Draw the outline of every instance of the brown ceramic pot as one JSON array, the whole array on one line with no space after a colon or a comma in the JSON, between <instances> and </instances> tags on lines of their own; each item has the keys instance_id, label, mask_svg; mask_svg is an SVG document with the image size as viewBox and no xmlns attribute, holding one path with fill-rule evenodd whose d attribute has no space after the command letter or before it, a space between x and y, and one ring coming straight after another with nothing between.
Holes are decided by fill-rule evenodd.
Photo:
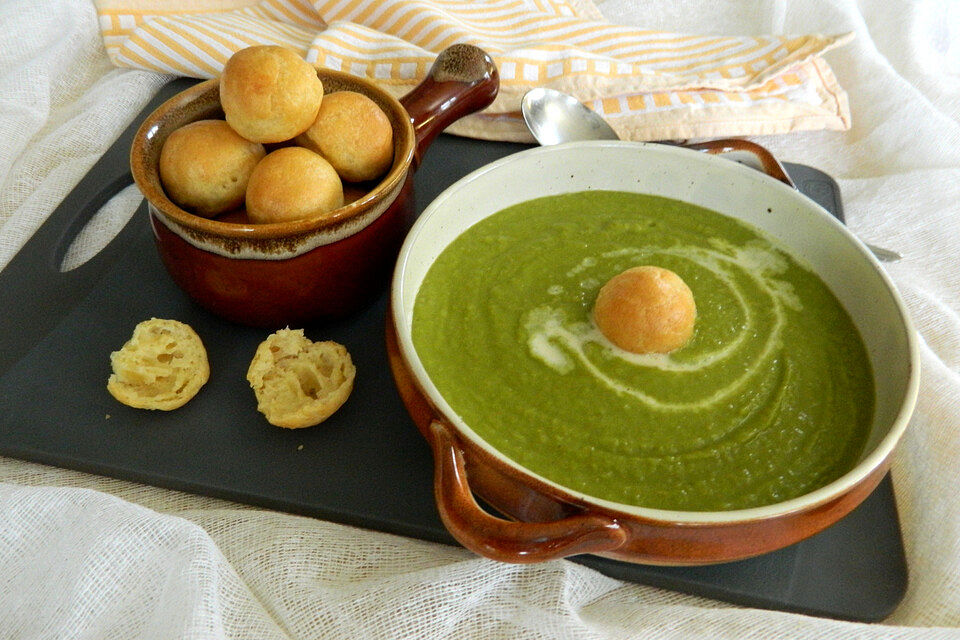
<instances>
[{"instance_id":1,"label":"brown ceramic pot","mask_svg":"<svg viewBox=\"0 0 960 640\"><path fill-rule=\"evenodd\" d=\"M846 515L869 495L889 468L890 457L908 423L917 395L919 368L915 333L895 287L870 251L821 207L794 189L776 162L762 162L768 175L702 152L664 145L606 141L573 143L523 151L486 166L455 183L428 206L406 238L395 270L387 332L389 361L404 404L434 452L436 501L443 523L460 543L483 556L511 562L532 562L589 552L625 561L650 564L692 565L734 561L781 548L817 533ZM779 240L780 245L815 271L833 291L857 325L873 366L876 390L874 419L864 452L854 468L830 484L799 497L762 507L720 512L669 511L616 503L579 493L525 468L485 441L447 403L419 359L412 338L413 309L419 287L436 257L463 231L500 209L541 196L590 188L647 193L687 201L747 222ZM699 151L758 151L741 145L720 144ZM497 510L497 516L480 507L475 495Z\"/></svg>"},{"instance_id":2,"label":"brown ceramic pot","mask_svg":"<svg viewBox=\"0 0 960 640\"><path fill-rule=\"evenodd\" d=\"M142 123L131 149L132 175L147 201L159 256L176 283L202 306L217 315L237 323L265 327L296 326L325 317L347 315L377 295L388 278L398 249L415 215L411 179L421 157L435 137L453 121L488 106L498 93L499 79L494 63L484 51L469 45L455 45L440 53L427 78L399 101L369 81L327 69L317 70L327 94L344 89L363 93L375 101L389 117L393 127L395 149L392 167L376 184L345 188L348 204L326 215L282 223L250 224L239 213L209 220L181 209L166 196L159 179L158 162L163 143L172 131L195 120L223 117L217 79L198 84L164 103Z\"/></svg>"}]
</instances>

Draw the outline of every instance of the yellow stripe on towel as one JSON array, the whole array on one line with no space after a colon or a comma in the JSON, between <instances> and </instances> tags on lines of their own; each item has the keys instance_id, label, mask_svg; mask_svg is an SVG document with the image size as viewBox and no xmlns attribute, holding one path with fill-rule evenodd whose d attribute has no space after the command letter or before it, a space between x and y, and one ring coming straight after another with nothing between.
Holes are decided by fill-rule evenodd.
<instances>
[{"instance_id":1,"label":"yellow stripe on towel","mask_svg":"<svg viewBox=\"0 0 960 640\"><path fill-rule=\"evenodd\" d=\"M485 112L456 125L453 130L478 137L529 139L520 119L515 117L521 95L534 86L548 86L574 94L610 119L621 135L640 139L689 138L849 127L850 119L846 97L821 55L851 39L851 35L758 36L754 37L678 34L605 23L589 0L487 0L479 3L461 0L195 0L96 0L105 47L114 64L198 77L214 77L235 50L256 44L277 44L295 49L312 63L367 77L400 96L421 80L438 52L453 43L466 42L482 47L492 55L501 73L501 90L495 103Z\"/></svg>"}]
</instances>

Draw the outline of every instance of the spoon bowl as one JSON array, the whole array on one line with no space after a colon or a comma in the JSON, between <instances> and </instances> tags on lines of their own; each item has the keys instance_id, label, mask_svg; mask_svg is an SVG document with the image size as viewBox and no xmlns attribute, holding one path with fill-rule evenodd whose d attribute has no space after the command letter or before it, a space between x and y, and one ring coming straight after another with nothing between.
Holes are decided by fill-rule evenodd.
<instances>
[{"instance_id":1,"label":"spoon bowl","mask_svg":"<svg viewBox=\"0 0 960 640\"><path fill-rule=\"evenodd\" d=\"M545 146L575 141L596 140L620 140L619 136L602 117L572 96L552 89L544 88L536 88L527 92L522 98L521 111L527 126L539 144Z\"/></svg>"}]
</instances>

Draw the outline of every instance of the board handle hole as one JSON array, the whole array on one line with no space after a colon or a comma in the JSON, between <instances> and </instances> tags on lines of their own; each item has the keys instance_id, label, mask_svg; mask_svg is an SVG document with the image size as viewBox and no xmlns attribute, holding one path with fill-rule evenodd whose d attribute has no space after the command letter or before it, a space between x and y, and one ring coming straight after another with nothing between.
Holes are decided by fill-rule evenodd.
<instances>
[{"instance_id":1,"label":"board handle hole","mask_svg":"<svg viewBox=\"0 0 960 640\"><path fill-rule=\"evenodd\" d=\"M68 272L81 266L94 257L108 245L125 226L143 201L143 197L136 184L129 184L109 199L82 227L75 235L60 261L59 268L60 272Z\"/></svg>"}]
</instances>

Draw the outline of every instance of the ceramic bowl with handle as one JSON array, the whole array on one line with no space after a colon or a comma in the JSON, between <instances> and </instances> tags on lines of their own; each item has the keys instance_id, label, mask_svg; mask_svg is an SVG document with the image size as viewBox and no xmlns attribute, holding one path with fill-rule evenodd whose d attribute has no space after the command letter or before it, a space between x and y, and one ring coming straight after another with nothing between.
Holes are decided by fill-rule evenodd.
<instances>
[{"instance_id":1,"label":"ceramic bowl with handle","mask_svg":"<svg viewBox=\"0 0 960 640\"><path fill-rule=\"evenodd\" d=\"M346 205L325 215L280 223L254 224L229 215L213 220L192 214L173 203L163 190L158 169L160 152L169 133L198 119L223 118L217 78L199 84L166 101L143 122L131 147L131 170L136 183L147 200L152 228L162 261L175 282L199 304L215 314L233 322L264 327L298 326L313 320L349 314L371 300L387 282L400 245L415 215L411 181L418 163L437 134L454 121L492 103L499 89L498 73L489 55L472 45L455 45L441 52L423 83L398 100L368 80L328 69L318 69L326 94L345 89L362 93L377 103L390 119L394 136L394 160L388 172L375 184L355 193L346 190Z\"/></svg>"},{"instance_id":2,"label":"ceramic bowl with handle","mask_svg":"<svg viewBox=\"0 0 960 640\"><path fill-rule=\"evenodd\" d=\"M391 367L405 405L435 454L435 497L444 524L461 544L483 555L505 561L530 562L590 552L625 561L652 564L693 565L738 560L783 547L817 533L846 515L869 495L888 470L892 453L906 428L916 400L919 376L916 337L898 292L872 253L827 211L782 181L778 168L771 166L769 175L719 157L689 149L656 144L606 141L573 143L533 149L509 156L471 173L440 194L416 221L400 253L392 286L388 344ZM748 223L776 239L781 247L819 275L847 310L863 339L875 376L875 412L864 450L854 468L829 484L797 498L756 508L705 512L661 510L611 502L570 489L523 467L484 440L448 404L421 363L412 340L413 303L430 265L451 242L473 224L509 206L543 196L595 189L653 194L702 206ZM476 495L497 509L497 516L479 507Z\"/></svg>"}]
</instances>

